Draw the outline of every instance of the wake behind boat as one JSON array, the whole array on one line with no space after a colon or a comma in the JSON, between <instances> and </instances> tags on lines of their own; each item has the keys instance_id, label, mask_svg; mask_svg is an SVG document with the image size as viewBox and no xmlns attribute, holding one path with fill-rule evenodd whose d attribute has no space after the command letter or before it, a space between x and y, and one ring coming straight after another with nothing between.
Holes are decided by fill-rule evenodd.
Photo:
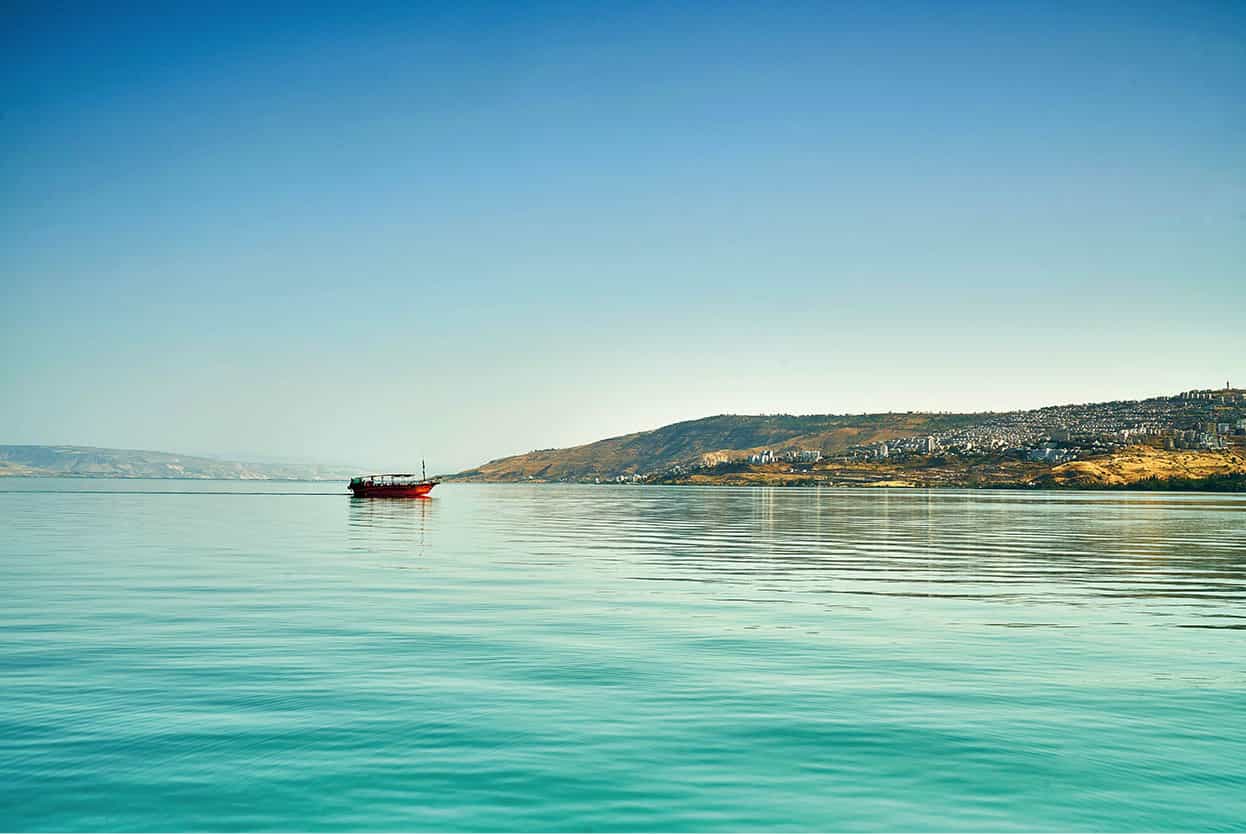
<instances>
[{"instance_id":1,"label":"wake behind boat","mask_svg":"<svg viewBox=\"0 0 1246 834\"><path fill-rule=\"evenodd\" d=\"M355 497L425 497L439 481L426 478L426 470L420 475L401 473L364 475L352 478L348 486Z\"/></svg>"}]
</instances>

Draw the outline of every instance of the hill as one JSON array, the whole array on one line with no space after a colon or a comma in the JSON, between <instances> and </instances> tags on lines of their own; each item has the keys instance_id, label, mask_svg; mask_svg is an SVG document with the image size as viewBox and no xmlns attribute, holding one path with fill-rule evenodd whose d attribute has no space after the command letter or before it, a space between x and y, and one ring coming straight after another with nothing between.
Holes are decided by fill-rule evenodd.
<instances>
[{"instance_id":1,"label":"hill","mask_svg":"<svg viewBox=\"0 0 1246 834\"><path fill-rule=\"evenodd\" d=\"M674 466L703 463L760 450L784 447L819 450L824 454L834 454L858 445L974 424L981 415L906 413L862 415L721 415L669 425L652 431L639 432L566 449L545 449L495 460L449 477L453 479L500 482L532 480L550 481L585 480L664 471Z\"/></svg>"},{"instance_id":2,"label":"hill","mask_svg":"<svg viewBox=\"0 0 1246 834\"><path fill-rule=\"evenodd\" d=\"M1118 486L1141 481L1236 476L1246 443L1246 390L1225 388L1135 400L1049 406L1008 412L962 413L900 413L845 415L718 415L563 449L546 449L493 460L447 479L494 482L625 481L655 483L791 484L812 483L941 486Z\"/></svg>"},{"instance_id":3,"label":"hill","mask_svg":"<svg viewBox=\"0 0 1246 834\"><path fill-rule=\"evenodd\" d=\"M348 478L355 473L343 467L297 464L248 463L154 451L71 446L0 445L0 476L159 478L260 480L335 480Z\"/></svg>"},{"instance_id":4,"label":"hill","mask_svg":"<svg viewBox=\"0 0 1246 834\"><path fill-rule=\"evenodd\" d=\"M1144 446L1134 446L1102 457L1074 461L1056 466L1051 471L1050 480L1053 485L1075 487L1103 487L1126 486L1145 481L1162 482L1174 480L1203 480L1215 476L1238 475L1246 473L1246 455L1232 451L1166 451Z\"/></svg>"}]
</instances>

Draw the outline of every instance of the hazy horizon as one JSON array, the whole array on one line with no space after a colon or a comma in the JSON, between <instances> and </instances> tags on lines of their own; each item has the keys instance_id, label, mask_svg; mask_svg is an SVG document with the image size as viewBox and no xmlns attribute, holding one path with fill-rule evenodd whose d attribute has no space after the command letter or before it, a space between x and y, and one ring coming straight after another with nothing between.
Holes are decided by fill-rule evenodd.
<instances>
[{"instance_id":1,"label":"hazy horizon","mask_svg":"<svg viewBox=\"0 0 1246 834\"><path fill-rule=\"evenodd\" d=\"M1118 6L909 2L880 9L846 4L732 5L378 4L363 12L307 7L284 14L234 4L193 13L6 10L1 223L0 443L64 444L385 466L427 459L430 471L451 471L532 449L570 446L714 414L1012 410L1055 404L1141 398L1246 381L1246 13L1240 3Z\"/></svg>"}]
</instances>

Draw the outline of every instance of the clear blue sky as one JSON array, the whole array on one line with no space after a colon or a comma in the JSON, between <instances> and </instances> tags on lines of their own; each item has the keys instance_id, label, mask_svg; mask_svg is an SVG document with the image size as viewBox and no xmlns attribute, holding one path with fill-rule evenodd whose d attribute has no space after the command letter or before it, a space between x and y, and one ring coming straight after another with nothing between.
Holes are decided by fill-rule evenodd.
<instances>
[{"instance_id":1,"label":"clear blue sky","mask_svg":"<svg viewBox=\"0 0 1246 834\"><path fill-rule=\"evenodd\" d=\"M0 442L73 443L404 466L423 455L439 470L717 413L996 409L1144 395L1246 380L1246 3L469 3L347 8L352 4L208 5L201 15L124 5L104 16L96 3L49 13L39 4L4 11L0 177Z\"/></svg>"}]
</instances>

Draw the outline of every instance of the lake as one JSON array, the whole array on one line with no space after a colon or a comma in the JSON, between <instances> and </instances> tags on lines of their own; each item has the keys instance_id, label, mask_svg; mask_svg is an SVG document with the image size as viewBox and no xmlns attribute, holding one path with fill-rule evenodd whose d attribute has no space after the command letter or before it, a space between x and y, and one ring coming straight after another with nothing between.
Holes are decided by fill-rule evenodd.
<instances>
[{"instance_id":1,"label":"lake","mask_svg":"<svg viewBox=\"0 0 1246 834\"><path fill-rule=\"evenodd\" d=\"M1243 830L1246 813L1246 495L442 484L430 500L351 499L340 484L306 483L0 479L0 828L19 830L963 830Z\"/></svg>"}]
</instances>

